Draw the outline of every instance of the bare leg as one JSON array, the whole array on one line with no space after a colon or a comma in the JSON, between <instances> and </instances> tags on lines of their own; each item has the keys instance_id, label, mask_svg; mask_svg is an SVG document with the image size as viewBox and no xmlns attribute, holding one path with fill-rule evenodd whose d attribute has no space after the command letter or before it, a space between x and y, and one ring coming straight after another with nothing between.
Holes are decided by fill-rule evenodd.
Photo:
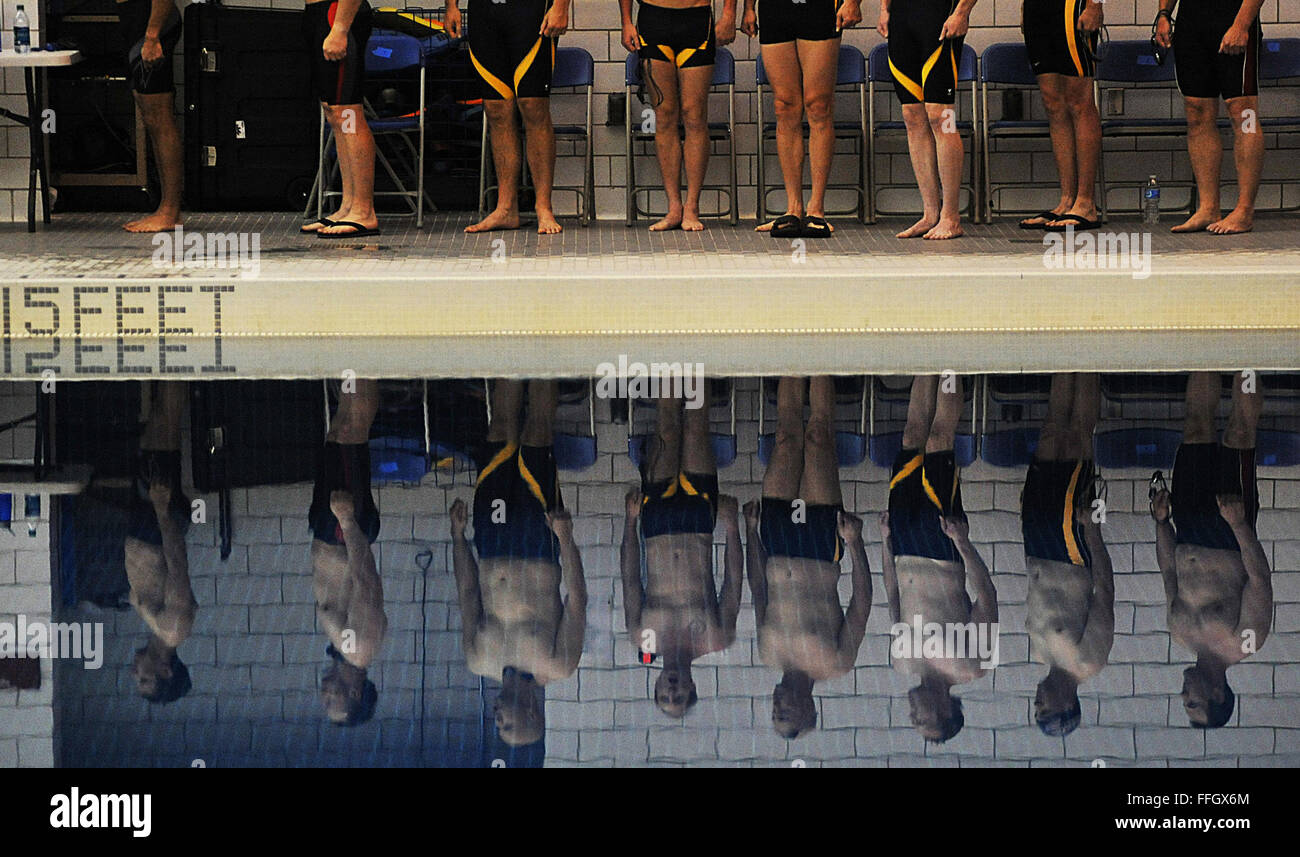
<instances>
[{"instance_id":1,"label":"bare leg","mask_svg":"<svg viewBox=\"0 0 1300 857\"><path fill-rule=\"evenodd\" d=\"M802 194L802 182L804 155L803 120L804 111L803 94L803 74L795 42L764 46L763 55L765 69L772 88L776 118L777 148L787 200L786 214L802 217L805 211ZM760 225L756 231L771 231L771 223Z\"/></svg>"},{"instance_id":2,"label":"bare leg","mask_svg":"<svg viewBox=\"0 0 1300 857\"><path fill-rule=\"evenodd\" d=\"M1101 152L1102 138L1099 112L1094 99L1092 78L1064 78L1063 92L1068 113L1072 138L1071 149L1076 161L1071 168L1076 184L1073 190L1074 200L1066 212L1091 220L1097 220L1098 214L1095 199L1096 176ZM1074 221L1053 221L1055 225Z\"/></svg>"},{"instance_id":3,"label":"bare leg","mask_svg":"<svg viewBox=\"0 0 1300 857\"><path fill-rule=\"evenodd\" d=\"M826 189L829 182L835 146L834 111L834 89L837 76L840 38L821 41L796 41L796 47L802 72L803 102L809 126L809 150L812 184L807 214L824 218ZM800 162L799 173L801 184L802 166Z\"/></svg>"},{"instance_id":4,"label":"bare leg","mask_svg":"<svg viewBox=\"0 0 1300 857\"><path fill-rule=\"evenodd\" d=\"M942 199L935 142L924 104L903 104L902 110L908 138L909 154L923 204L923 216L912 226L897 234L897 238L910 238L923 236L939 222Z\"/></svg>"},{"instance_id":5,"label":"bare leg","mask_svg":"<svg viewBox=\"0 0 1300 857\"><path fill-rule=\"evenodd\" d=\"M681 115L679 83L675 64L660 60L649 60L650 74L653 79L654 87L647 85L647 89L658 96L657 102L650 103L654 112L656 155L668 204L668 211L664 218L650 226L650 231L663 231L680 228L683 208L680 181L682 158L682 148L679 130Z\"/></svg>"},{"instance_id":6,"label":"bare leg","mask_svg":"<svg viewBox=\"0 0 1300 857\"><path fill-rule=\"evenodd\" d=\"M682 228L686 231L700 231L705 228L700 218L700 197L705 179L710 151L710 143L708 133L708 95L713 73L713 65L680 70L680 94L682 121L685 135L685 154L687 193L683 213Z\"/></svg>"},{"instance_id":7,"label":"bare leg","mask_svg":"<svg viewBox=\"0 0 1300 857\"><path fill-rule=\"evenodd\" d=\"M342 444L356 444L368 442L371 425L378 409L379 399L378 383L374 380L357 378L355 382L355 389L351 392L341 392L337 409L333 419L326 440Z\"/></svg>"},{"instance_id":8,"label":"bare leg","mask_svg":"<svg viewBox=\"0 0 1300 857\"><path fill-rule=\"evenodd\" d=\"M936 410L936 394L939 382L939 376L929 375L914 376L910 392L907 419L903 435L902 445L904 449L915 450L925 450Z\"/></svg>"},{"instance_id":9,"label":"bare leg","mask_svg":"<svg viewBox=\"0 0 1300 857\"><path fill-rule=\"evenodd\" d=\"M782 377L778 383L777 402L777 428L774 447L765 472L762 491L763 496L791 500L803 496L799 493L802 476L804 452L804 433L803 414L806 379L799 377Z\"/></svg>"},{"instance_id":10,"label":"bare leg","mask_svg":"<svg viewBox=\"0 0 1300 857\"><path fill-rule=\"evenodd\" d=\"M810 417L805 435L803 472L799 495L810 505L842 506L842 498L835 442L834 415L835 398L834 381L831 376L815 376L810 381Z\"/></svg>"},{"instance_id":11,"label":"bare leg","mask_svg":"<svg viewBox=\"0 0 1300 857\"><path fill-rule=\"evenodd\" d=\"M1256 447L1257 428L1263 405L1263 396L1260 379L1256 372L1252 378L1245 373L1237 373L1233 379L1231 412L1223 436L1223 446L1236 449L1252 449ZM1245 391L1248 383L1252 384L1250 392Z\"/></svg>"},{"instance_id":12,"label":"bare leg","mask_svg":"<svg viewBox=\"0 0 1300 857\"><path fill-rule=\"evenodd\" d=\"M520 98L519 107L526 133L527 156L536 194L535 208L538 219L538 234L556 234L563 231L553 212L552 197L556 157L556 139L551 116L549 98Z\"/></svg>"},{"instance_id":13,"label":"bare leg","mask_svg":"<svg viewBox=\"0 0 1300 857\"><path fill-rule=\"evenodd\" d=\"M1070 419L1071 408L1075 390L1075 376L1071 373L1057 373L1052 376L1048 404L1048 413L1041 431L1035 455L1035 460L1046 461L1054 461L1063 459L1063 437Z\"/></svg>"},{"instance_id":14,"label":"bare leg","mask_svg":"<svg viewBox=\"0 0 1300 857\"><path fill-rule=\"evenodd\" d=\"M940 184L942 204L939 221L922 236L930 240L941 240L959 237L963 234L960 219L960 201L961 183L964 161L964 146L960 132L957 128L953 105L926 103L925 108L935 146L937 170Z\"/></svg>"},{"instance_id":15,"label":"bare leg","mask_svg":"<svg viewBox=\"0 0 1300 857\"><path fill-rule=\"evenodd\" d=\"M525 446L548 447L553 444L555 418L558 405L558 383L553 380L534 379L528 382L528 408L520 443Z\"/></svg>"},{"instance_id":16,"label":"bare leg","mask_svg":"<svg viewBox=\"0 0 1300 857\"><path fill-rule=\"evenodd\" d=\"M1038 76L1039 87L1048 122L1050 138L1060 186L1060 198L1057 204L1049 210L1059 214L1067 212L1073 206L1078 185L1078 178L1076 166L1075 131L1071 114L1066 100L1065 75L1051 73ZM1029 226L1044 226L1050 219L1035 216L1025 219L1022 223Z\"/></svg>"},{"instance_id":17,"label":"bare leg","mask_svg":"<svg viewBox=\"0 0 1300 857\"><path fill-rule=\"evenodd\" d=\"M1074 394L1070 418L1066 457L1070 460L1091 460L1093 456L1093 434L1100 410L1100 397L1099 376L1095 373L1079 373L1075 375Z\"/></svg>"},{"instance_id":18,"label":"bare leg","mask_svg":"<svg viewBox=\"0 0 1300 857\"><path fill-rule=\"evenodd\" d=\"M362 105L344 105L333 109L340 118L336 133L345 197L349 206L337 214L337 219L359 224L367 228L376 228L378 224L373 202L375 153L375 142L365 117ZM320 228L320 233L345 235L356 230L345 226L336 225Z\"/></svg>"},{"instance_id":19,"label":"bare leg","mask_svg":"<svg viewBox=\"0 0 1300 857\"><path fill-rule=\"evenodd\" d=\"M1186 413L1182 443L1209 443L1215 441L1215 419L1219 401L1221 397L1221 380L1218 373L1210 372L1200 372L1189 375L1186 391L1185 406Z\"/></svg>"},{"instance_id":20,"label":"bare leg","mask_svg":"<svg viewBox=\"0 0 1300 857\"><path fill-rule=\"evenodd\" d=\"M657 400L657 419L655 435L648 439L647 457L645 470L652 482L661 482L675 479L682 468L683 422L683 403L681 399L665 397Z\"/></svg>"},{"instance_id":21,"label":"bare leg","mask_svg":"<svg viewBox=\"0 0 1300 857\"><path fill-rule=\"evenodd\" d=\"M946 379L941 380L936 395L936 403L935 414L926 443L925 451L929 453L953 450L955 445L955 429L961 417L964 404L962 381L960 377L952 377L952 384L948 385ZM945 386L951 386L951 391L944 390Z\"/></svg>"},{"instance_id":22,"label":"bare leg","mask_svg":"<svg viewBox=\"0 0 1300 857\"><path fill-rule=\"evenodd\" d=\"M518 443L519 437L524 385L522 381L511 379L498 379L491 382L491 420L486 438L493 442Z\"/></svg>"},{"instance_id":23,"label":"bare leg","mask_svg":"<svg viewBox=\"0 0 1300 857\"><path fill-rule=\"evenodd\" d=\"M1186 97L1185 108L1188 126L1188 149L1198 194L1198 208L1183 224L1172 228L1171 232L1192 232L1205 230L1211 223L1220 220L1220 174L1222 154L1222 143L1216 123L1218 110L1217 99Z\"/></svg>"},{"instance_id":24,"label":"bare leg","mask_svg":"<svg viewBox=\"0 0 1300 857\"><path fill-rule=\"evenodd\" d=\"M186 382L165 381L156 383L153 388L153 398L150 405L149 416L141 436L140 450L177 451L181 449L181 433L184 408L188 392Z\"/></svg>"},{"instance_id":25,"label":"bare leg","mask_svg":"<svg viewBox=\"0 0 1300 857\"><path fill-rule=\"evenodd\" d=\"M686 472L697 474L714 474L717 470L709 424L709 406L706 392L705 404L697 409L685 409L684 429L681 450L681 469Z\"/></svg>"},{"instance_id":26,"label":"bare leg","mask_svg":"<svg viewBox=\"0 0 1300 857\"><path fill-rule=\"evenodd\" d=\"M518 190L521 177L522 149L514 99L485 99L484 104L486 120L489 124L490 141L498 188L496 208L481 221L466 228L465 232L472 233L519 228Z\"/></svg>"},{"instance_id":27,"label":"bare leg","mask_svg":"<svg viewBox=\"0 0 1300 857\"><path fill-rule=\"evenodd\" d=\"M140 109L149 142L153 150L160 177L161 195L159 206L153 214L127 223L123 228L132 232L158 232L172 229L181 222L181 205L183 185L183 159L181 135L174 113L174 94L170 93L136 94L135 99Z\"/></svg>"},{"instance_id":28,"label":"bare leg","mask_svg":"<svg viewBox=\"0 0 1300 857\"><path fill-rule=\"evenodd\" d=\"M1238 184L1238 199L1233 211L1221 220L1211 224L1206 228L1214 234L1233 234L1252 230L1256 196L1259 185L1264 153L1264 141L1258 113L1258 96L1249 96L1232 99L1227 102L1229 112L1232 118L1234 133L1234 155Z\"/></svg>"}]
</instances>

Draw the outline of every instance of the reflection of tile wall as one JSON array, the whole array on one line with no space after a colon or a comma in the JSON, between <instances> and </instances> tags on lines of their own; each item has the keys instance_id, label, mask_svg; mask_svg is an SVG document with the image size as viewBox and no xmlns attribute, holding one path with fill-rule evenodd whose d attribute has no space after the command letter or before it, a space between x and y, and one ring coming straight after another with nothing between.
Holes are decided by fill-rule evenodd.
<instances>
[{"instance_id":1,"label":"reflection of tile wall","mask_svg":"<svg viewBox=\"0 0 1300 857\"><path fill-rule=\"evenodd\" d=\"M1083 764L1102 756L1111 764L1263 764L1300 761L1300 540L1288 537L1300 530L1300 472L1262 469L1259 533L1275 564L1276 620L1264 650L1229 676L1240 700L1234 727L1204 733L1186 728L1176 694L1187 655L1170 644L1145 497L1146 472L1107 473L1111 514L1105 530L1116 572L1116 639L1110 667L1083 688L1084 726L1063 741L1044 738L1031 723L1032 695L1044 668L1028 663L1018 505L1023 472L977 464L964 471L964 497L973 536L994 573L1001 606L1003 663L992 676L961 688L967 727L945 746L926 748L907 723L906 682L887 665L888 633L875 514L886 501L886 472L869 464L841 471L846 505L865 516L876 599L855 672L817 687L821 728L789 745L770 729L770 693L779 675L758 662L748 588L736 645L697 664L700 703L682 723L669 722L649 702L650 670L635 665L622 618L618 557L623 492L636 478L626 454L625 427L602 423L597 426L600 460L586 473L561 473L565 502L573 511L590 591L586 648L577 676L547 687L547 764L809 764ZM377 548L391 632L375 679L382 692L374 724L351 731L322 722L315 691L326 641L314 628L306 514L310 485L235 491L235 552L221 564L212 523L190 529L190 566L201 610L194 636L179 650L194 678L192 695L167 707L150 707L134 695L129 670L131 652L145 641L143 626L134 613L99 614L109 625L108 666L98 672L75 671L59 689L64 757L67 764L242 764L418 764L422 736L429 764L473 764L478 756L478 682L462 663L446 510L453 499L473 493L463 474L454 488L428 482L418 488L385 487L377 493L384 526ZM757 384L742 380L738 397L739 457L721 476L723 488L744 500L757 496L762 468L757 459ZM1181 406L1144 406L1142 419L1180 417ZM899 429L902 408L881 406L879 428ZM434 553L427 579L419 573L415 557L428 546ZM638 430L647 427L651 412L639 410ZM847 604L847 573L840 588Z\"/></svg>"},{"instance_id":2,"label":"reflection of tile wall","mask_svg":"<svg viewBox=\"0 0 1300 857\"><path fill-rule=\"evenodd\" d=\"M49 497L41 494L41 513L37 519L24 518L24 497L16 494L11 529L0 528L0 622L12 626L20 613L30 622L49 622L51 609L49 511ZM51 659L43 658L41 664L41 688L33 690L0 689L0 769L19 767L50 767L54 761L54 685ZM6 405L19 399L2 389L12 385L0 385L0 423Z\"/></svg>"}]
</instances>

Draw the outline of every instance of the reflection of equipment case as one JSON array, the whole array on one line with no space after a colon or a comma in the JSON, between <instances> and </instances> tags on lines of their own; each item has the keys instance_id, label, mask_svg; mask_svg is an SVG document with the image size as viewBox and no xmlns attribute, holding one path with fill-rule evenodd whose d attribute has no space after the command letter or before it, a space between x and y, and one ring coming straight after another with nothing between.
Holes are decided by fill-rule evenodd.
<instances>
[{"instance_id":1,"label":"reflection of equipment case","mask_svg":"<svg viewBox=\"0 0 1300 857\"><path fill-rule=\"evenodd\" d=\"M302 8L291 10L229 7L209 2L191 4L185 8L184 34L185 150L187 207L203 210L277 209L302 211L317 168L318 104L311 94L309 65L302 37Z\"/></svg>"}]
</instances>

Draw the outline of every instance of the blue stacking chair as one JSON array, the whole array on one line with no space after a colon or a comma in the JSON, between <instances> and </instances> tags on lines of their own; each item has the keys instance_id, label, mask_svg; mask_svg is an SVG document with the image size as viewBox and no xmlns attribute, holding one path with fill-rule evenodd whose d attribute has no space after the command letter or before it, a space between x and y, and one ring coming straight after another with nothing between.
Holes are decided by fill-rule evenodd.
<instances>
[{"instance_id":1,"label":"blue stacking chair","mask_svg":"<svg viewBox=\"0 0 1300 857\"><path fill-rule=\"evenodd\" d=\"M1260 54L1259 77L1261 84L1270 84L1272 89L1295 88L1300 82L1300 38L1267 38L1262 41ZM1300 133L1300 114L1273 116L1266 113L1260 120L1261 129L1271 133ZM1261 185L1285 185L1294 183L1294 175L1277 179L1261 178ZM1270 210L1287 211L1300 211L1300 203L1293 205L1281 205ZM1283 102L1279 98L1269 97L1265 111L1275 105ZM1234 180L1225 180L1223 184L1236 184ZM1295 104L1293 97L1289 103Z\"/></svg>"},{"instance_id":2,"label":"blue stacking chair","mask_svg":"<svg viewBox=\"0 0 1300 857\"><path fill-rule=\"evenodd\" d=\"M866 459L868 441L867 436L867 403L869 378L864 377L860 396L858 426L857 431L835 430L835 441L838 466L843 468L856 466ZM765 414L768 398L766 388L761 385L759 399L758 433L758 454L761 464L768 465L775 443L775 433L765 433Z\"/></svg>"},{"instance_id":3,"label":"blue stacking chair","mask_svg":"<svg viewBox=\"0 0 1300 857\"><path fill-rule=\"evenodd\" d=\"M880 84L888 91L892 91L892 75L889 68L887 43L880 43L868 54L868 143L868 214L869 222L874 223L879 215L896 215L908 212L882 210L876 200L880 189L913 188L915 184L882 182L877 177L876 148L877 138L882 134L906 134L905 123L900 120L878 119L876 115L876 85ZM958 66L958 84L970 84L969 118L958 120L957 125L959 133L970 140L971 171L969 181L962 186L969 194L967 212L974 222L984 216L980 200L980 136L977 132L978 103L977 96L978 61L975 50L969 45L965 45ZM954 107L959 107L962 99L958 99Z\"/></svg>"},{"instance_id":4,"label":"blue stacking chair","mask_svg":"<svg viewBox=\"0 0 1300 857\"><path fill-rule=\"evenodd\" d=\"M729 167L729 180L727 185L705 184L703 189L718 191L728 197L728 209L700 215L706 217L728 218L731 225L739 223L738 180L738 158L735 142L735 100L736 84L734 56L727 48L717 48L711 87L712 92L725 93L727 100L727 118L725 122L708 122L708 134L711 143L725 144ZM637 155L636 144L654 143L654 133L641 130L642 125L632 106L635 94L641 83L640 60L637 54L629 54L625 64L625 105L626 223L631 227L639 217L660 217L663 213L641 208L637 200L637 194L652 192L655 188L638 186L635 167Z\"/></svg>"},{"instance_id":5,"label":"blue stacking chair","mask_svg":"<svg viewBox=\"0 0 1300 857\"><path fill-rule=\"evenodd\" d=\"M1145 86L1167 89L1176 94L1175 58L1171 49L1163 65L1157 63L1149 40L1110 41L1098 65L1097 80L1099 85L1117 84L1126 89ZM1187 132L1186 120L1179 107L1176 116L1168 118L1135 118L1103 119L1102 124L1103 146L1106 138L1126 138L1185 137ZM1105 175L1106 156L1103 147L1103 155L1099 160L1098 179L1101 189L1097 206L1104 221L1107 214L1109 189L1120 182L1109 182ZM1194 189L1194 182L1189 180L1182 181L1161 177L1160 182L1162 188L1170 187ZM1189 209L1193 203L1195 194L1189 193ZM1174 102L1181 105L1181 98Z\"/></svg>"},{"instance_id":6,"label":"blue stacking chair","mask_svg":"<svg viewBox=\"0 0 1300 857\"><path fill-rule=\"evenodd\" d=\"M835 139L852 140L859 159L858 176L856 183L833 183L828 185L828 190L849 190L855 192L858 202L856 208L826 211L827 216L842 216L855 214L862 223L867 223L868 211L867 176L869 147L866 62L861 51L851 45L841 45L838 61L836 91L851 90L856 93L858 101L858 116L855 121L839 120L835 122ZM760 52L756 62L757 110L757 192L756 209L758 222L763 224L768 219L767 196L781 188L767 186L765 167L767 144L776 138L776 123L765 119L764 93L768 86L768 80Z\"/></svg>"},{"instance_id":7,"label":"blue stacking chair","mask_svg":"<svg viewBox=\"0 0 1300 857\"><path fill-rule=\"evenodd\" d=\"M593 123L594 61L590 53L578 47L563 47L556 50L551 89L553 95L558 90L573 90L585 96L585 118L582 124L555 124L554 129L557 143L568 142L580 144L582 150L584 179L582 186L554 185L553 191L576 193L579 205L579 222L585 227L595 219L595 210ZM489 183L489 174L492 167L487 119L485 114L481 140L479 203L479 217L486 215L488 197L499 186ZM521 187L528 182L526 159L522 166Z\"/></svg>"},{"instance_id":8,"label":"blue stacking chair","mask_svg":"<svg viewBox=\"0 0 1300 857\"><path fill-rule=\"evenodd\" d=\"M594 382L588 379L586 394L588 434L556 432L553 439L553 450L558 470L581 471L593 466L597 458L597 444L595 434Z\"/></svg>"},{"instance_id":9,"label":"blue stacking chair","mask_svg":"<svg viewBox=\"0 0 1300 857\"><path fill-rule=\"evenodd\" d=\"M1300 433L1271 429L1257 431L1256 460L1257 465L1273 467L1288 467L1300 464Z\"/></svg>"},{"instance_id":10,"label":"blue stacking chair","mask_svg":"<svg viewBox=\"0 0 1300 857\"><path fill-rule=\"evenodd\" d=\"M1005 467L1026 466L1031 463L1037 447L1040 431L1037 426L1030 427L1013 422L1006 426L990 431L988 427L989 413L993 406L1018 408L1047 402L1050 394L1051 376L1040 374L1005 374L983 376L982 418L980 436L980 457L992 466Z\"/></svg>"},{"instance_id":11,"label":"blue stacking chair","mask_svg":"<svg viewBox=\"0 0 1300 857\"><path fill-rule=\"evenodd\" d=\"M1182 435L1180 431L1166 428L1143 427L1111 430L1097 433L1094 437L1095 461L1098 466L1104 468L1136 468L1168 470L1172 467Z\"/></svg>"}]
</instances>

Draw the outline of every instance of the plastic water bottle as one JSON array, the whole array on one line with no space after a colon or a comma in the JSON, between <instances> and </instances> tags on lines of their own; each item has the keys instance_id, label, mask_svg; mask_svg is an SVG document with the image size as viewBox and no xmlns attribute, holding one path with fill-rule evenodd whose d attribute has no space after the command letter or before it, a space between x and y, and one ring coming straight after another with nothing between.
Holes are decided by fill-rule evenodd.
<instances>
[{"instance_id":1,"label":"plastic water bottle","mask_svg":"<svg viewBox=\"0 0 1300 857\"><path fill-rule=\"evenodd\" d=\"M1142 211L1144 224L1158 224L1161 191L1156 175L1151 175L1142 191Z\"/></svg>"},{"instance_id":2,"label":"plastic water bottle","mask_svg":"<svg viewBox=\"0 0 1300 857\"><path fill-rule=\"evenodd\" d=\"M14 39L15 51L20 54L30 53L30 24L23 5L18 5L14 23Z\"/></svg>"}]
</instances>

